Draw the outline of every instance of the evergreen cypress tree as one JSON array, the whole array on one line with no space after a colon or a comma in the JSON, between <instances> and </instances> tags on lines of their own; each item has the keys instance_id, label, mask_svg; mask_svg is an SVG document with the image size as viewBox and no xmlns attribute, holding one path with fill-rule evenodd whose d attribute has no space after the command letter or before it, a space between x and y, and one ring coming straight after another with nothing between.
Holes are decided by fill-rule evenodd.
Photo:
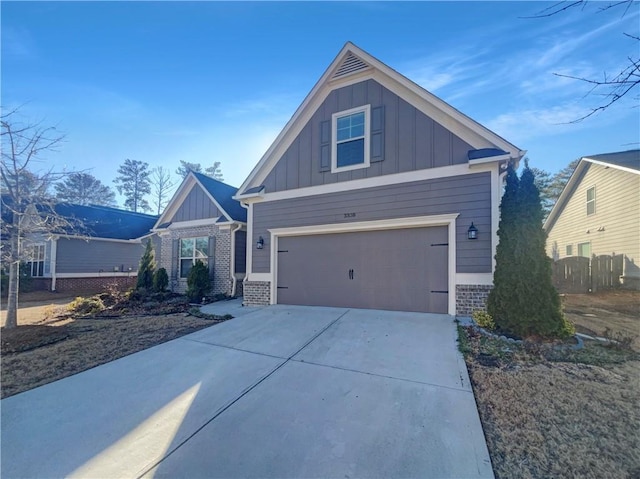
<instances>
[{"instance_id":1,"label":"evergreen cypress tree","mask_svg":"<svg viewBox=\"0 0 640 479\"><path fill-rule=\"evenodd\" d=\"M492 316L497 327L504 331L512 331L517 321L518 316L517 287L518 269L516 264L517 250L518 195L519 181L512 164L508 164L505 191L502 197L500 207L500 218L498 229L499 242L496 251L496 266L494 274L494 286L488 297L487 304L488 313Z\"/></svg>"},{"instance_id":2,"label":"evergreen cypress tree","mask_svg":"<svg viewBox=\"0 0 640 479\"><path fill-rule=\"evenodd\" d=\"M155 266L155 258L152 241L148 239L146 246L145 251L140 261L138 272L136 288L139 289L143 288L149 291L153 288L153 281Z\"/></svg>"},{"instance_id":3,"label":"evergreen cypress tree","mask_svg":"<svg viewBox=\"0 0 640 479\"><path fill-rule=\"evenodd\" d=\"M519 287L519 316L515 333L521 336L561 337L570 333L570 327L566 321L562 312L559 295L552 283L552 273L551 260L546 253L546 241L547 235L543 228L543 212L539 192L535 182L535 176L525 159L525 167L520 179L519 190L519 206L520 212L518 224L518 237L520 245L516 260L520 275L518 283Z\"/></svg>"}]
</instances>

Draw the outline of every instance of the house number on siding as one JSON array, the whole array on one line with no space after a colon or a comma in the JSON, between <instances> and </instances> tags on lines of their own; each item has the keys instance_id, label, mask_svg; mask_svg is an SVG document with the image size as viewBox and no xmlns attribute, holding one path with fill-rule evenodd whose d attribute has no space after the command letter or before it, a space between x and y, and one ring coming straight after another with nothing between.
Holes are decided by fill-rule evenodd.
<instances>
[{"instance_id":1,"label":"house number on siding","mask_svg":"<svg viewBox=\"0 0 640 479\"><path fill-rule=\"evenodd\" d=\"M344 218L351 218L356 217L356 213L344 213Z\"/></svg>"}]
</instances>

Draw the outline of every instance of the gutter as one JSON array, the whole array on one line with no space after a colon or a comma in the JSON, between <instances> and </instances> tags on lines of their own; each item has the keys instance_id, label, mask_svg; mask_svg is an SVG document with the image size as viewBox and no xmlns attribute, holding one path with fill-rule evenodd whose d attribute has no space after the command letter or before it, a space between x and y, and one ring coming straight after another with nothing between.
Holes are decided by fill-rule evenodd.
<instances>
[{"instance_id":1,"label":"gutter","mask_svg":"<svg viewBox=\"0 0 640 479\"><path fill-rule=\"evenodd\" d=\"M236 232L241 229L242 225L240 224L236 224L231 226L230 234L231 236L231 256L230 260L231 266L230 270L231 274L232 282L232 287L231 296L234 297L236 296L237 284L237 279L235 269L235 261L236 239ZM233 226L237 226L234 230Z\"/></svg>"}]
</instances>

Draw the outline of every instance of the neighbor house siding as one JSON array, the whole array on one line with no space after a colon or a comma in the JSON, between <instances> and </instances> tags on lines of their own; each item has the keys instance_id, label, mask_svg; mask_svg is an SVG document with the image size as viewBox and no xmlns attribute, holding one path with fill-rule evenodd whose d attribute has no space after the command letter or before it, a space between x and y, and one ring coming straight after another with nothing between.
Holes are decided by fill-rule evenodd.
<instances>
[{"instance_id":1,"label":"neighbor house siding","mask_svg":"<svg viewBox=\"0 0 640 479\"><path fill-rule=\"evenodd\" d=\"M483 172L464 176L420 181L328 194L254 204L253 237L249 244L254 245L261 235L266 242L263 250L252 249L252 273L270 273L270 254L268 229L276 228L353 222L419 216L459 213L456 223L457 246L456 251L457 273L490 273L492 268L491 247L491 173ZM480 232L478 240L471 241L467 240L467 230L473 220ZM356 214L346 219L345 214Z\"/></svg>"},{"instance_id":2,"label":"neighbor house siding","mask_svg":"<svg viewBox=\"0 0 640 479\"><path fill-rule=\"evenodd\" d=\"M400 97L373 80L367 80L362 82L340 88L331 92L281 158L263 182L266 193L391 174L415 170L466 163L468 159L467 152L474 148L421 112ZM333 113L368 104L373 108L384 106L384 160L372 163L370 167L334 174L329 171L322 172L320 166L320 124L324 121L330 121Z\"/></svg>"},{"instance_id":3,"label":"neighbor house siding","mask_svg":"<svg viewBox=\"0 0 640 479\"><path fill-rule=\"evenodd\" d=\"M222 215L210 198L200 186L196 184L192 189L173 216L169 221L176 222L196 220L213 218L217 218Z\"/></svg>"},{"instance_id":4,"label":"neighbor house siding","mask_svg":"<svg viewBox=\"0 0 640 479\"><path fill-rule=\"evenodd\" d=\"M121 271L119 272L137 271L140 259L144 251L144 245L140 243L125 243L109 241L102 241L98 239L87 240L60 238L57 242L57 250L56 273L92 273Z\"/></svg>"},{"instance_id":5,"label":"neighbor house siding","mask_svg":"<svg viewBox=\"0 0 640 479\"><path fill-rule=\"evenodd\" d=\"M578 255L577 243L591 242L591 253L596 255L611 254L623 254L638 267L640 259L640 175L594 164L590 164L575 188L557 219L548 232L547 249L549 256L559 258L566 257L566 245L573 245L573 256ZM595 186L596 193L595 214L587 215L586 198L587 190Z\"/></svg>"}]
</instances>

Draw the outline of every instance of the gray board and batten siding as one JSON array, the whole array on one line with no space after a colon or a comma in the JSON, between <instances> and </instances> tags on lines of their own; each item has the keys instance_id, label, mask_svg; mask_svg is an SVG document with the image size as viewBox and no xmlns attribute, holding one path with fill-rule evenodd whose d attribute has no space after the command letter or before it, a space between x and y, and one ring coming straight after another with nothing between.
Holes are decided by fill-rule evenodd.
<instances>
[{"instance_id":1,"label":"gray board and batten siding","mask_svg":"<svg viewBox=\"0 0 640 479\"><path fill-rule=\"evenodd\" d=\"M57 244L56 273L95 273L102 272L107 273L116 271L121 272L128 272L130 267L132 272L136 272L146 244L136 243L128 243L108 241L75 239L59 238Z\"/></svg>"},{"instance_id":2,"label":"gray board and batten siding","mask_svg":"<svg viewBox=\"0 0 640 479\"><path fill-rule=\"evenodd\" d=\"M293 189L423 169L467 163L469 150L474 148L391 91L371 79L332 91L302 130L263 182L266 193ZM332 114L368 104L372 107L372 136L378 131L377 139L382 138L382 144L372 145L371 167L333 174L322 152L327 151L326 124L331 121ZM375 156L374 151L381 147L383 152L382 156ZM382 126L375 127L381 114Z\"/></svg>"},{"instance_id":3,"label":"gray board and batten siding","mask_svg":"<svg viewBox=\"0 0 640 479\"><path fill-rule=\"evenodd\" d=\"M236 273L246 273L246 253L247 243L246 245L247 232L239 230L235 232L235 266L234 268Z\"/></svg>"},{"instance_id":4,"label":"gray board and batten siding","mask_svg":"<svg viewBox=\"0 0 640 479\"><path fill-rule=\"evenodd\" d=\"M253 273L270 273L269 229L278 228L354 222L459 213L456 222L456 261L458 273L492 273L491 233L491 172L481 172L473 174L390 185L326 194L258 203L254 203L253 237L250 244L255 244L261 235L266 243L264 249L253 249L252 254ZM467 231L472 221L479 231L479 239L471 241L467 239Z\"/></svg>"},{"instance_id":5,"label":"gray board and batten siding","mask_svg":"<svg viewBox=\"0 0 640 479\"><path fill-rule=\"evenodd\" d=\"M173 222L177 222L216 218L220 217L222 214L204 190L200 186L196 184L189 193L176 212L169 221Z\"/></svg>"},{"instance_id":6,"label":"gray board and batten siding","mask_svg":"<svg viewBox=\"0 0 640 479\"><path fill-rule=\"evenodd\" d=\"M433 227L353 232L280 238L278 245L278 270L277 299L280 304L310 305L446 313L448 309L448 234L446 225Z\"/></svg>"}]
</instances>

